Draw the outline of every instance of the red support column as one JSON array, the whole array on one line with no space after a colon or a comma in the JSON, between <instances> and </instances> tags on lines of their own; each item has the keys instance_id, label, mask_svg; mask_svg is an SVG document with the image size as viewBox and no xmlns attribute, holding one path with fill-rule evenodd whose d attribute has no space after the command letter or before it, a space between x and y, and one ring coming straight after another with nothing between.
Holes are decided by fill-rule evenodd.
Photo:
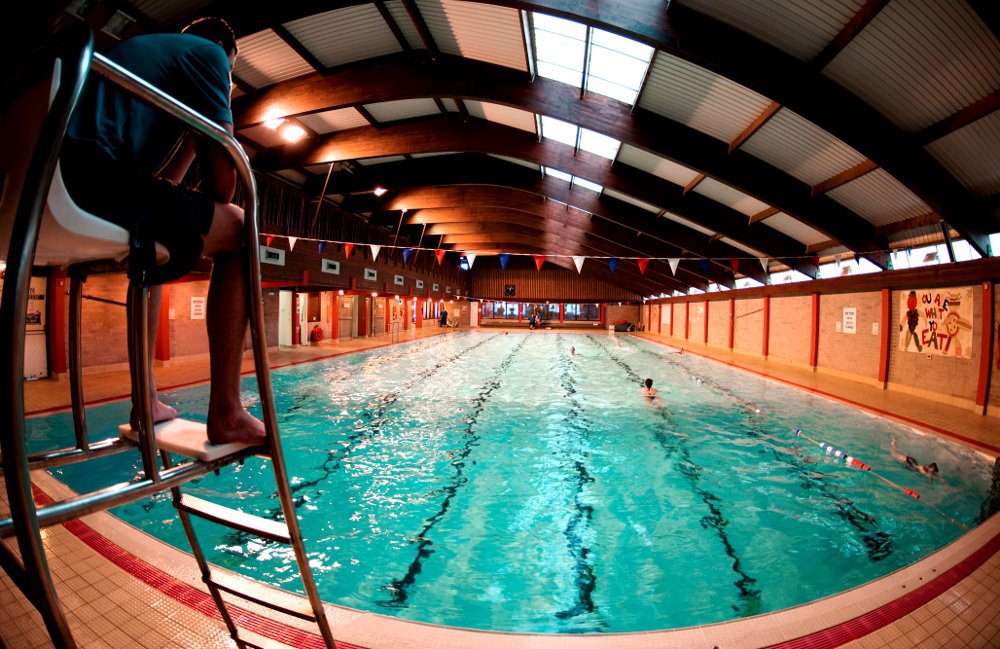
<instances>
[{"instance_id":1,"label":"red support column","mask_svg":"<svg viewBox=\"0 0 1000 649\"><path fill-rule=\"evenodd\" d=\"M165 362L169 361L171 357L170 346L170 324L169 320L170 302L170 284L164 284L161 289L161 299L159 316L154 351L154 359L158 361Z\"/></svg>"},{"instance_id":2,"label":"red support column","mask_svg":"<svg viewBox=\"0 0 1000 649\"><path fill-rule=\"evenodd\" d=\"M656 323L657 333L662 335L662 311L665 306L661 303L659 306L657 322Z\"/></svg>"},{"instance_id":3,"label":"red support column","mask_svg":"<svg viewBox=\"0 0 1000 649\"><path fill-rule=\"evenodd\" d=\"M53 375L64 375L68 373L68 364L66 338L68 323L68 299L66 295L69 285L68 275L65 270L53 270L49 276L46 289L48 300L46 307L47 333L47 345L49 372Z\"/></svg>"},{"instance_id":4,"label":"red support column","mask_svg":"<svg viewBox=\"0 0 1000 649\"><path fill-rule=\"evenodd\" d=\"M416 301L415 318L415 328L419 329L423 327L423 310L418 299Z\"/></svg>"},{"instance_id":5,"label":"red support column","mask_svg":"<svg viewBox=\"0 0 1000 649\"><path fill-rule=\"evenodd\" d=\"M565 318L565 309L564 311L565 304L560 302L559 307L559 323L563 323Z\"/></svg>"},{"instance_id":6,"label":"red support column","mask_svg":"<svg viewBox=\"0 0 1000 649\"><path fill-rule=\"evenodd\" d=\"M976 399L976 406L983 406L983 414L985 414L991 371L991 340L993 336L993 305L994 301L993 294L993 286L991 282L983 282L982 287L981 345L980 358L980 369ZM1000 339L995 343L1000 345Z\"/></svg>"},{"instance_id":7,"label":"red support column","mask_svg":"<svg viewBox=\"0 0 1000 649\"><path fill-rule=\"evenodd\" d=\"M709 302L707 299L705 302L704 314L703 337L703 341L707 346L709 338Z\"/></svg>"},{"instance_id":8,"label":"red support column","mask_svg":"<svg viewBox=\"0 0 1000 649\"><path fill-rule=\"evenodd\" d=\"M690 339L689 333L690 327L690 302L685 302L685 316L684 337L686 341Z\"/></svg>"},{"instance_id":9,"label":"red support column","mask_svg":"<svg viewBox=\"0 0 1000 649\"><path fill-rule=\"evenodd\" d=\"M731 351L734 347L735 312L735 300L730 297L729 304L729 324L728 347Z\"/></svg>"},{"instance_id":10,"label":"red support column","mask_svg":"<svg viewBox=\"0 0 1000 649\"><path fill-rule=\"evenodd\" d=\"M762 354L762 358L767 358L769 354L769 336L770 314L770 296L766 296L763 298L764 304L763 309Z\"/></svg>"},{"instance_id":11,"label":"red support column","mask_svg":"<svg viewBox=\"0 0 1000 649\"><path fill-rule=\"evenodd\" d=\"M890 349L890 339L891 290L887 288L883 288L881 292L880 345L879 364L877 378L884 388L887 384L888 380L888 365Z\"/></svg>"},{"instance_id":12,"label":"red support column","mask_svg":"<svg viewBox=\"0 0 1000 649\"><path fill-rule=\"evenodd\" d=\"M601 303L599 309L600 324L601 328L605 328L605 313L606 305L603 303Z\"/></svg>"},{"instance_id":13,"label":"red support column","mask_svg":"<svg viewBox=\"0 0 1000 649\"><path fill-rule=\"evenodd\" d=\"M299 345L301 342L299 327L299 319L300 297L299 293L297 291L293 291L293 304L291 329L292 337L292 345Z\"/></svg>"},{"instance_id":14,"label":"red support column","mask_svg":"<svg viewBox=\"0 0 1000 649\"><path fill-rule=\"evenodd\" d=\"M523 318L523 303L518 303L518 323L521 323Z\"/></svg>"},{"instance_id":15,"label":"red support column","mask_svg":"<svg viewBox=\"0 0 1000 649\"><path fill-rule=\"evenodd\" d=\"M332 293L332 303L330 315L330 337L331 341L335 342L339 340L339 315L341 306L339 296L337 293Z\"/></svg>"},{"instance_id":16,"label":"red support column","mask_svg":"<svg viewBox=\"0 0 1000 649\"><path fill-rule=\"evenodd\" d=\"M669 328L668 332L670 337L674 337L674 325L675 315L674 302L671 302L669 305L671 315L670 316L670 321Z\"/></svg>"},{"instance_id":17,"label":"red support column","mask_svg":"<svg viewBox=\"0 0 1000 649\"><path fill-rule=\"evenodd\" d=\"M818 293L814 293L811 297L811 330L809 360L809 366L815 369L817 365L818 359L819 329L819 305L820 297Z\"/></svg>"}]
</instances>

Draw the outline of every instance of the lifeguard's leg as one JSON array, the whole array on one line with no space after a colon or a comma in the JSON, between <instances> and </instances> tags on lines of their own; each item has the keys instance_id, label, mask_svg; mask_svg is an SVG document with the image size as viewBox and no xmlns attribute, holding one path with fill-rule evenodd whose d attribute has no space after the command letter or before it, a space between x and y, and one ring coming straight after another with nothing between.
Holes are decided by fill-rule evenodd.
<instances>
[{"instance_id":1,"label":"lifeguard's leg","mask_svg":"<svg viewBox=\"0 0 1000 649\"><path fill-rule=\"evenodd\" d=\"M266 438L263 423L245 410L240 399L240 375L244 343L248 322L248 299L243 266L242 237L243 210L233 205L217 204L211 229L205 239L204 253L214 259L207 304L207 326L209 343L211 384L207 423L208 438L215 443L242 441L264 443Z\"/></svg>"},{"instance_id":2,"label":"lifeguard's leg","mask_svg":"<svg viewBox=\"0 0 1000 649\"><path fill-rule=\"evenodd\" d=\"M152 363L152 354L157 336L162 290L160 286L153 286L148 289L149 303L149 310L147 331L149 355L147 362L149 373L148 377L153 421L156 423L176 418L178 414L175 408L160 401L158 397ZM127 325L131 331L132 326L131 317L132 291L128 292ZM134 405L130 417L130 423L133 428L138 428L137 414ZM139 397L137 386L133 385L131 392L132 404L136 402ZM129 344L129 364L134 365L138 361L134 356L134 351Z\"/></svg>"}]
</instances>

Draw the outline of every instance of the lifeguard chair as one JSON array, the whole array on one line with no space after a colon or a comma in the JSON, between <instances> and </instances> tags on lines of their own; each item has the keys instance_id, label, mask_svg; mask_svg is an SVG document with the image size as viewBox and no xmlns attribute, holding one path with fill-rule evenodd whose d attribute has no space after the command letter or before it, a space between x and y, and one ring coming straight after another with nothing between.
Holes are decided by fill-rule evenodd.
<instances>
[{"instance_id":1,"label":"lifeguard chair","mask_svg":"<svg viewBox=\"0 0 1000 649\"><path fill-rule=\"evenodd\" d=\"M234 596L316 624L328 648L334 646L327 618L311 574L295 512L275 416L264 330L256 216L256 187L248 159L236 140L216 125L93 51L92 34L82 31L65 39L52 59L53 74L14 103L2 124L17 131L4 141L2 165L7 185L0 206L0 245L8 241L6 273L0 309L0 427L0 450L10 515L0 519L0 538L17 537L17 553L0 542L0 565L40 613L55 647L76 647L50 572L41 537L41 529L170 489L203 579L238 647L255 647L258 640L241 635L226 607ZM81 330L81 289L88 273L107 268L121 270L129 251L129 232L78 208L65 188L57 159L67 126L88 74L98 74L165 111L192 131L221 145L232 156L245 192L246 266L251 334L262 413L268 440L266 449L242 444L210 445L203 424L179 419L153 426L148 393L147 288L138 280L130 280L131 327L127 342L136 359L131 378L145 399L134 405L140 415L137 431L126 425L99 441L89 441L82 385ZM69 312L69 372L75 446L28 454L22 380L28 287L33 266L66 266L71 280ZM293 547L308 602L291 606L248 582L214 569L205 559L188 517L194 516ZM184 483L240 461L253 454L266 454L271 461L284 520L278 521L253 516L182 493ZM142 470L136 478L44 506L35 505L31 471L127 452L139 452ZM157 249L158 262L166 259L163 250Z\"/></svg>"}]
</instances>

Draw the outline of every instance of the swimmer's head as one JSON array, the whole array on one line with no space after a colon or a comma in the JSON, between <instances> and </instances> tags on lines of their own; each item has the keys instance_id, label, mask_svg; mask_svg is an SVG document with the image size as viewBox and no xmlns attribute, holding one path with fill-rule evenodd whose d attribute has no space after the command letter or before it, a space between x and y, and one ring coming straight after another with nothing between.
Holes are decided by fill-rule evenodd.
<instances>
[{"instance_id":1,"label":"swimmer's head","mask_svg":"<svg viewBox=\"0 0 1000 649\"><path fill-rule=\"evenodd\" d=\"M938 475L939 471L938 465L934 462L923 466L924 472L928 475Z\"/></svg>"},{"instance_id":2,"label":"swimmer's head","mask_svg":"<svg viewBox=\"0 0 1000 649\"><path fill-rule=\"evenodd\" d=\"M647 389L652 388L653 382L651 378L647 378L644 382L644 385Z\"/></svg>"}]
</instances>

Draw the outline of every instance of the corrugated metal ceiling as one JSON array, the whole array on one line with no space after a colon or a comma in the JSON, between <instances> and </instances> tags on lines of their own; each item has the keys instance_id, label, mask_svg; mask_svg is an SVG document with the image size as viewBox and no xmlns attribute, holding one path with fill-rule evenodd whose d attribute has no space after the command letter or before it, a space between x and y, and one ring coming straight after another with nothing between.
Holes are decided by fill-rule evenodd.
<instances>
[{"instance_id":1,"label":"corrugated metal ceiling","mask_svg":"<svg viewBox=\"0 0 1000 649\"><path fill-rule=\"evenodd\" d=\"M788 109L781 109L740 148L810 185L815 185L865 161L865 157L839 139Z\"/></svg>"},{"instance_id":2,"label":"corrugated metal ceiling","mask_svg":"<svg viewBox=\"0 0 1000 649\"><path fill-rule=\"evenodd\" d=\"M727 143L733 140L763 112L771 103L769 99L738 84L699 66L662 52L657 52L639 100L640 107L682 123Z\"/></svg>"},{"instance_id":3,"label":"corrugated metal ceiling","mask_svg":"<svg viewBox=\"0 0 1000 649\"><path fill-rule=\"evenodd\" d=\"M385 3L387 9L412 49L422 49L423 45L418 32L415 26L409 16L401 0L392 0Z\"/></svg>"},{"instance_id":4,"label":"corrugated metal ceiling","mask_svg":"<svg viewBox=\"0 0 1000 649\"><path fill-rule=\"evenodd\" d=\"M780 212L761 222L766 226L784 234L804 244L803 252L805 252L805 246L809 246L822 243L829 240L829 237L785 213Z\"/></svg>"},{"instance_id":5,"label":"corrugated metal ceiling","mask_svg":"<svg viewBox=\"0 0 1000 649\"><path fill-rule=\"evenodd\" d=\"M391 101L365 105L366 110L381 124L418 117L440 114L440 110L435 102L429 98L412 99Z\"/></svg>"},{"instance_id":6,"label":"corrugated metal ceiling","mask_svg":"<svg viewBox=\"0 0 1000 649\"><path fill-rule=\"evenodd\" d=\"M493 122L527 131L536 134L536 125L535 114L527 111L499 104L474 100L465 100L466 107L470 115Z\"/></svg>"},{"instance_id":7,"label":"corrugated metal ceiling","mask_svg":"<svg viewBox=\"0 0 1000 649\"><path fill-rule=\"evenodd\" d=\"M617 191L605 188L603 194L647 211L657 214L663 210L653 205Z\"/></svg>"},{"instance_id":8,"label":"corrugated metal ceiling","mask_svg":"<svg viewBox=\"0 0 1000 649\"><path fill-rule=\"evenodd\" d=\"M620 147L616 164L625 164L639 169L681 186L685 186L699 175L698 172L671 161L628 144L624 144Z\"/></svg>"},{"instance_id":9,"label":"corrugated metal ceiling","mask_svg":"<svg viewBox=\"0 0 1000 649\"><path fill-rule=\"evenodd\" d=\"M1000 43L964 0L894 0L826 67L824 73L873 106L906 131L915 132L950 116L1000 87Z\"/></svg>"},{"instance_id":10,"label":"corrugated metal ceiling","mask_svg":"<svg viewBox=\"0 0 1000 649\"><path fill-rule=\"evenodd\" d=\"M236 76L258 89L283 81L314 72L313 68L287 44L271 30L264 30L238 40L239 54L233 71Z\"/></svg>"},{"instance_id":11,"label":"corrugated metal ceiling","mask_svg":"<svg viewBox=\"0 0 1000 649\"><path fill-rule=\"evenodd\" d=\"M679 4L689 7L745 31L803 61L814 59L865 4L865 0L800 0L762 3L758 0L672 0Z\"/></svg>"},{"instance_id":12,"label":"corrugated metal ceiling","mask_svg":"<svg viewBox=\"0 0 1000 649\"><path fill-rule=\"evenodd\" d=\"M928 205L882 169L878 169L830 191L827 195L863 217L875 226L881 226L928 214L932 211Z\"/></svg>"},{"instance_id":13,"label":"corrugated metal ceiling","mask_svg":"<svg viewBox=\"0 0 1000 649\"><path fill-rule=\"evenodd\" d=\"M326 67L332 67L360 60L400 52L402 48L378 11L373 4L365 4L324 12L286 23L285 28L299 41Z\"/></svg>"},{"instance_id":14,"label":"corrugated metal ceiling","mask_svg":"<svg viewBox=\"0 0 1000 649\"><path fill-rule=\"evenodd\" d=\"M996 111L932 143L925 148L958 179L965 187L978 196L989 196L1000 192L1000 111Z\"/></svg>"},{"instance_id":15,"label":"corrugated metal ceiling","mask_svg":"<svg viewBox=\"0 0 1000 649\"><path fill-rule=\"evenodd\" d=\"M457 2L453 0L417 0L417 5L439 49L443 52L526 71L527 65L520 14L517 9L470 2Z\"/></svg>"},{"instance_id":16,"label":"corrugated metal ceiling","mask_svg":"<svg viewBox=\"0 0 1000 649\"><path fill-rule=\"evenodd\" d=\"M769 205L750 196L738 190L711 178L707 178L698 183L692 191L721 203L748 216L756 214L770 207Z\"/></svg>"},{"instance_id":17,"label":"corrugated metal ceiling","mask_svg":"<svg viewBox=\"0 0 1000 649\"><path fill-rule=\"evenodd\" d=\"M368 122L355 108L345 108L298 117L300 121L317 133L322 134L354 128L368 126Z\"/></svg>"},{"instance_id":18,"label":"corrugated metal ceiling","mask_svg":"<svg viewBox=\"0 0 1000 649\"><path fill-rule=\"evenodd\" d=\"M162 25L167 26L175 25L179 21L185 19L189 16L194 15L202 9L212 4L214 0L174 0L168 3L161 0L130 0L126 4L148 18ZM124 13L128 13L127 8Z\"/></svg>"}]
</instances>

